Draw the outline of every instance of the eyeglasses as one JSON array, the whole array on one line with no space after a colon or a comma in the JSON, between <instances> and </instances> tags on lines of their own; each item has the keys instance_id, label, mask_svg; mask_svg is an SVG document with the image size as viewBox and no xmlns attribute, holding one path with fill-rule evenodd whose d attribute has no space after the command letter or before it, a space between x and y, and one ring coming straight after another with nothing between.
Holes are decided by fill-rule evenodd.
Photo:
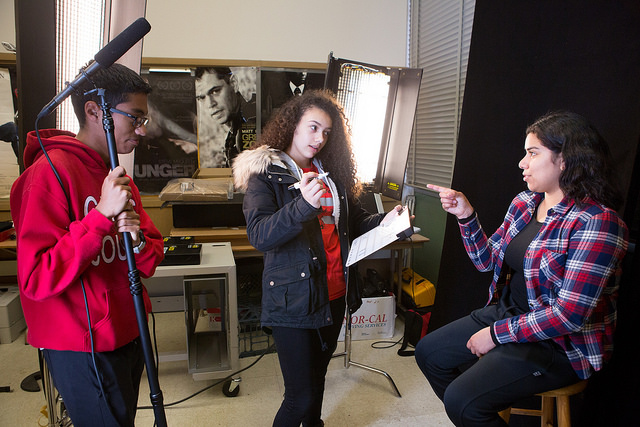
<instances>
[{"instance_id":1,"label":"eyeglasses","mask_svg":"<svg viewBox=\"0 0 640 427\"><path fill-rule=\"evenodd\" d=\"M132 119L134 128L138 128L144 125L145 126L147 125L149 121L149 117L145 117L135 116L126 112L119 110L115 108L110 108L111 112L120 114L128 117Z\"/></svg>"}]
</instances>

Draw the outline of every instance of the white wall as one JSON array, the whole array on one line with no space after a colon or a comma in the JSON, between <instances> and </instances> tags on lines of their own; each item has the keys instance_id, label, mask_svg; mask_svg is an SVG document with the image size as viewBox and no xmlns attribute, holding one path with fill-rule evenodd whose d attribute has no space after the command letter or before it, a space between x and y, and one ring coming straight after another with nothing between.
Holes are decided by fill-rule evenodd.
<instances>
[{"instance_id":1,"label":"white wall","mask_svg":"<svg viewBox=\"0 0 640 427\"><path fill-rule=\"evenodd\" d=\"M143 57L300 62L326 63L329 53L333 51L335 57L391 66L406 66L407 14L408 0L155 0L147 0L146 17L153 29L143 40ZM0 0L0 40L15 43L14 0ZM0 46L0 52L7 52Z\"/></svg>"},{"instance_id":2,"label":"white wall","mask_svg":"<svg viewBox=\"0 0 640 427\"><path fill-rule=\"evenodd\" d=\"M0 41L4 41L9 42L15 45L16 41L15 28L15 23L14 0L0 0ZM0 46L0 53L9 53L4 48Z\"/></svg>"},{"instance_id":3,"label":"white wall","mask_svg":"<svg viewBox=\"0 0 640 427\"><path fill-rule=\"evenodd\" d=\"M152 27L151 32L143 40L143 57L153 57L308 62L326 63L329 53L333 51L335 57L391 66L406 66L407 14L407 0L179 0L147 0L146 17Z\"/></svg>"}]
</instances>

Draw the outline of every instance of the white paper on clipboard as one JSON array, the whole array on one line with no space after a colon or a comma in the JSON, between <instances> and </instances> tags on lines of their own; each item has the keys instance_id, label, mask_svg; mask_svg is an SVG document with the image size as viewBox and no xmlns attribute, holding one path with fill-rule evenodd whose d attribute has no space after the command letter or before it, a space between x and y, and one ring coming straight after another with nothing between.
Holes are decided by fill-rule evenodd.
<instances>
[{"instance_id":1,"label":"white paper on clipboard","mask_svg":"<svg viewBox=\"0 0 640 427\"><path fill-rule=\"evenodd\" d=\"M405 237L411 235L413 231L410 220L409 210L405 207L400 214L390 222L379 226L355 239L352 243L347 260L346 265L348 267L363 259L387 245L399 239L404 234Z\"/></svg>"}]
</instances>

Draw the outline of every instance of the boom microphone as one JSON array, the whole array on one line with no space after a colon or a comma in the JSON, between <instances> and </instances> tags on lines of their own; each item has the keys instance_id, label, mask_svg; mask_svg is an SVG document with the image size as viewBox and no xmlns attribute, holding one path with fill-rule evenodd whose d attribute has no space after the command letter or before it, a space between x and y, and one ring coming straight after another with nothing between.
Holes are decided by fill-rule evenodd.
<instances>
[{"instance_id":1,"label":"boom microphone","mask_svg":"<svg viewBox=\"0 0 640 427\"><path fill-rule=\"evenodd\" d=\"M104 47L94 56L94 60L75 80L70 83L67 82L67 87L52 99L41 111L37 118L41 118L48 115L70 95L76 88L76 86L82 84L99 69L103 68L107 68L123 55L149 32L151 27L148 21L144 18L140 18L135 21L118 35Z\"/></svg>"}]
</instances>

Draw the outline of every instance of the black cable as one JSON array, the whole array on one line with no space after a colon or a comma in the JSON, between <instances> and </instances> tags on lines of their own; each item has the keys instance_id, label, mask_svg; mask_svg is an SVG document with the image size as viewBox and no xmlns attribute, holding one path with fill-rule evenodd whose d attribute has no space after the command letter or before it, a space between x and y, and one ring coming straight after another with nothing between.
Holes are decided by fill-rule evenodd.
<instances>
[{"instance_id":1,"label":"black cable","mask_svg":"<svg viewBox=\"0 0 640 427\"><path fill-rule=\"evenodd\" d=\"M391 348L398 344L403 340L404 336L402 336L399 340L395 341L387 341L381 340L383 341L377 341L371 344L371 347L375 349L384 349Z\"/></svg>"},{"instance_id":2,"label":"black cable","mask_svg":"<svg viewBox=\"0 0 640 427\"><path fill-rule=\"evenodd\" d=\"M275 347L275 342L265 350L256 360L246 367L232 373L220 380L180 400L164 405L165 407L169 407L177 405L186 401L217 385L222 383L232 378L236 375L252 367L264 357L268 353ZM137 408L138 410L149 409L154 409L154 406L141 406Z\"/></svg>"},{"instance_id":3,"label":"black cable","mask_svg":"<svg viewBox=\"0 0 640 427\"><path fill-rule=\"evenodd\" d=\"M415 271L412 267L411 272L411 292L412 294L411 297L415 305ZM411 260L412 262L411 264L413 267L414 263L414 252L412 249L411 254L412 258ZM400 293L402 293L402 286L400 286ZM407 238L412 242L412 241L411 237ZM401 277L402 279L402 274Z\"/></svg>"},{"instance_id":4,"label":"black cable","mask_svg":"<svg viewBox=\"0 0 640 427\"><path fill-rule=\"evenodd\" d=\"M88 304L87 296L84 281L81 276L80 280L83 296L87 318L89 328L89 332L91 348L91 355L95 373L100 389L101 393L110 412L113 417L113 412L107 399L99 373L95 357L94 340L91 324L91 319Z\"/></svg>"},{"instance_id":5,"label":"black cable","mask_svg":"<svg viewBox=\"0 0 640 427\"><path fill-rule=\"evenodd\" d=\"M156 328L156 321L155 314L152 310L150 313L153 321L153 330L152 328L153 334L154 348L156 363L156 372L159 372L159 355L157 343ZM154 417L154 420L153 427L157 427L157 421Z\"/></svg>"},{"instance_id":6,"label":"black cable","mask_svg":"<svg viewBox=\"0 0 640 427\"><path fill-rule=\"evenodd\" d=\"M118 419L115 417L104 390L95 356L94 339L88 302L85 286L82 276L79 277L84 301L90 339L92 361L97 381L106 406L114 420ZM76 220L72 208L70 197L55 166L54 166L42 141L39 130L39 122L40 116L38 116L35 121L35 130L36 136L42 151L64 194L67 202L69 218L71 223Z\"/></svg>"},{"instance_id":7,"label":"black cable","mask_svg":"<svg viewBox=\"0 0 640 427\"><path fill-rule=\"evenodd\" d=\"M391 348L400 343L404 340L404 333L401 338L396 341L376 341L371 344L371 347L375 349L384 349ZM400 301L401 304L402 292L402 270L399 273L399 280L398 289ZM415 285L415 272L412 268L412 288L413 298L415 301L415 292L413 289ZM413 250L411 250L411 265L414 265L415 258L415 254ZM407 239L412 242L410 235ZM409 346L413 347L410 343Z\"/></svg>"},{"instance_id":8,"label":"black cable","mask_svg":"<svg viewBox=\"0 0 640 427\"><path fill-rule=\"evenodd\" d=\"M53 164L43 143L39 131L39 125L38 125L40 117L38 116L35 122L35 132L40 146L42 151L60 186L64 194L67 201L69 212L69 216L72 223L75 219L71 206L70 198L65 188L57 170Z\"/></svg>"},{"instance_id":9,"label":"black cable","mask_svg":"<svg viewBox=\"0 0 640 427\"><path fill-rule=\"evenodd\" d=\"M159 356L157 344L156 329L156 323L155 314L152 310L150 313L153 321L153 330L152 328L153 335L154 347L156 367L159 367Z\"/></svg>"}]
</instances>

